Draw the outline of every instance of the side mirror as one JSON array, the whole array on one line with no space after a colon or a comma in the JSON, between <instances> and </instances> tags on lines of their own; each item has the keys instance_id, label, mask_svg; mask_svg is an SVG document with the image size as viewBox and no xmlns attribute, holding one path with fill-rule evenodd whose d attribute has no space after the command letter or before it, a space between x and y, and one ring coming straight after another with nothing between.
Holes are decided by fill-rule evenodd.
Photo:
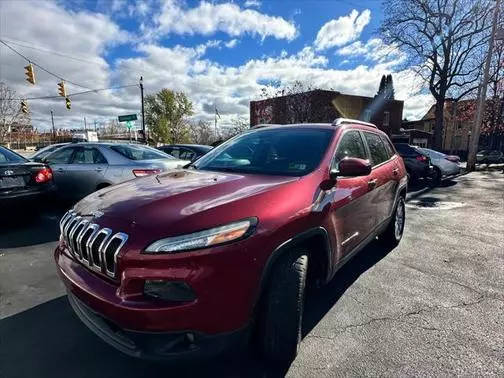
<instances>
[{"instance_id":1,"label":"side mirror","mask_svg":"<svg viewBox=\"0 0 504 378\"><path fill-rule=\"evenodd\" d=\"M339 162L338 166L339 170L331 170L330 176L333 178L333 174L335 174L339 177L349 177L366 176L371 173L371 165L369 161L358 158L345 158Z\"/></svg>"}]
</instances>

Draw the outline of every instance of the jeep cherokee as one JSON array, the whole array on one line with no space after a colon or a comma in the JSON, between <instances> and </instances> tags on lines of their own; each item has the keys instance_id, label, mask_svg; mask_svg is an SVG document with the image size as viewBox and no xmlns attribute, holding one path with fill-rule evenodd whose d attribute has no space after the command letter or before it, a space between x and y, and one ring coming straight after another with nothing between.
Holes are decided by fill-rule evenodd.
<instances>
[{"instance_id":1,"label":"jeep cherokee","mask_svg":"<svg viewBox=\"0 0 504 378\"><path fill-rule=\"evenodd\" d=\"M375 237L394 247L401 239L405 220L405 199L407 180L404 165L387 136L373 125L358 121L339 119L332 124L272 125L254 128L227 141L184 169L141 178L103 189L86 197L65 214L60 222L61 238L55 252L56 263L74 311L87 326L105 341L129 355L148 358L170 358L217 353L242 340L252 331L261 352L270 361L289 361L295 357L300 340L306 282L327 283L334 277L340 267Z\"/></svg>"}]
</instances>

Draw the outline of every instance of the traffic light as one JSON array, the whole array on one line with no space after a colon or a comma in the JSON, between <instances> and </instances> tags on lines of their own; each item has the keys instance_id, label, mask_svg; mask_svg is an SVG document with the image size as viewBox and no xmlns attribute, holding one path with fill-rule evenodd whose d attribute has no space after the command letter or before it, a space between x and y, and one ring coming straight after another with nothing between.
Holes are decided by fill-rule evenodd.
<instances>
[{"instance_id":1,"label":"traffic light","mask_svg":"<svg viewBox=\"0 0 504 378\"><path fill-rule=\"evenodd\" d=\"M25 73L27 77L26 80L30 83L34 85L35 83L35 75L33 67L31 63L29 65L24 67L26 71Z\"/></svg>"},{"instance_id":2,"label":"traffic light","mask_svg":"<svg viewBox=\"0 0 504 378\"><path fill-rule=\"evenodd\" d=\"M22 100L21 103L21 111L26 114L29 112L28 105L26 100Z\"/></svg>"},{"instance_id":3,"label":"traffic light","mask_svg":"<svg viewBox=\"0 0 504 378\"><path fill-rule=\"evenodd\" d=\"M65 97L66 97L66 92L65 85L64 81L60 81L62 82L58 83L58 91L60 96Z\"/></svg>"},{"instance_id":4,"label":"traffic light","mask_svg":"<svg viewBox=\"0 0 504 378\"><path fill-rule=\"evenodd\" d=\"M66 107L69 111L71 108L71 102L69 98L67 97L65 99L66 103Z\"/></svg>"}]
</instances>

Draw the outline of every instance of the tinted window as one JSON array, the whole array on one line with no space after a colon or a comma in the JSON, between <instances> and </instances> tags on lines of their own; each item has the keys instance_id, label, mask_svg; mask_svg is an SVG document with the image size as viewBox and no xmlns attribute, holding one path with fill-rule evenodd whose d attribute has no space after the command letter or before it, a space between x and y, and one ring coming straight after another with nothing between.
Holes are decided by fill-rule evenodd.
<instances>
[{"instance_id":1,"label":"tinted window","mask_svg":"<svg viewBox=\"0 0 504 378\"><path fill-rule=\"evenodd\" d=\"M360 133L357 131L349 131L344 134L341 139L338 146L335 156L334 163L336 164L340 161L346 157L359 158L366 160L368 158L366 152Z\"/></svg>"},{"instance_id":2,"label":"tinted window","mask_svg":"<svg viewBox=\"0 0 504 378\"><path fill-rule=\"evenodd\" d=\"M0 162L5 163L10 162L8 163L15 162L20 162L18 163L26 162L27 160L21 156L5 148L1 147L0 148Z\"/></svg>"},{"instance_id":3,"label":"tinted window","mask_svg":"<svg viewBox=\"0 0 504 378\"><path fill-rule=\"evenodd\" d=\"M47 156L46 160L51 164L68 164L73 153L75 149L76 148L65 148L57 150L48 156Z\"/></svg>"},{"instance_id":4,"label":"tinted window","mask_svg":"<svg viewBox=\"0 0 504 378\"><path fill-rule=\"evenodd\" d=\"M185 160L192 160L195 155L196 154L192 151L185 149L181 149L180 153L179 158Z\"/></svg>"},{"instance_id":5,"label":"tinted window","mask_svg":"<svg viewBox=\"0 0 504 378\"><path fill-rule=\"evenodd\" d=\"M76 153L74 155L72 162L74 164L106 164L107 162L99 150L95 148L84 148L82 147L77 149Z\"/></svg>"},{"instance_id":6,"label":"tinted window","mask_svg":"<svg viewBox=\"0 0 504 378\"><path fill-rule=\"evenodd\" d=\"M389 159L389 157L384 145L379 135L373 133L365 132L364 135L371 154L371 159L373 166L375 166Z\"/></svg>"},{"instance_id":7,"label":"tinted window","mask_svg":"<svg viewBox=\"0 0 504 378\"><path fill-rule=\"evenodd\" d=\"M262 129L242 134L219 146L198 160L195 169L249 173L294 176L302 176L314 170L319 164L326 151L334 132L333 130L319 129L301 129L296 126L295 130L283 129Z\"/></svg>"},{"instance_id":8,"label":"tinted window","mask_svg":"<svg viewBox=\"0 0 504 378\"><path fill-rule=\"evenodd\" d=\"M129 159L134 160L140 160L163 159L173 159L173 157L165 153L155 149L148 147L140 145L115 145L110 147L111 149Z\"/></svg>"},{"instance_id":9,"label":"tinted window","mask_svg":"<svg viewBox=\"0 0 504 378\"><path fill-rule=\"evenodd\" d=\"M171 148L170 152L166 152L168 153L172 156L178 159L180 154L180 149L178 147L175 147Z\"/></svg>"}]
</instances>

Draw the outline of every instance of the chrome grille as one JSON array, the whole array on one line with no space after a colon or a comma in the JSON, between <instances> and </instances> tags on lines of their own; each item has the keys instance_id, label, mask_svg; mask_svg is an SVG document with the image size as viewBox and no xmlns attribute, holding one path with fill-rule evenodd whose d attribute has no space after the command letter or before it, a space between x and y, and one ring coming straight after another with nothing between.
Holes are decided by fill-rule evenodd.
<instances>
[{"instance_id":1,"label":"chrome grille","mask_svg":"<svg viewBox=\"0 0 504 378\"><path fill-rule=\"evenodd\" d=\"M60 222L60 230L63 238L73 258L89 268L113 278L116 278L117 261L117 257L120 251L128 239L128 235L122 232L113 233L112 229L106 228L102 228L98 225L70 210L62 218Z\"/></svg>"}]
</instances>

